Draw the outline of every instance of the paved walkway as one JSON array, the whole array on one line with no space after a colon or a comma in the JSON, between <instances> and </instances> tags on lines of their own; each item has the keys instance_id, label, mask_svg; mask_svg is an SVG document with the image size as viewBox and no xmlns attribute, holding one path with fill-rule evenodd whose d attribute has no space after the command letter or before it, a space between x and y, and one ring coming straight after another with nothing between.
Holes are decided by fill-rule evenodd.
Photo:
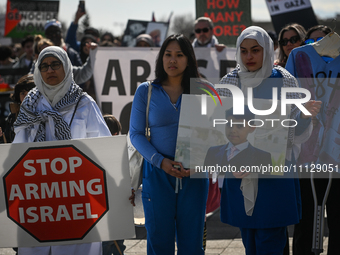
<instances>
[{"instance_id":1,"label":"paved walkway","mask_svg":"<svg viewBox=\"0 0 340 255\"><path fill-rule=\"evenodd\" d=\"M242 243L241 236L239 229L220 222L219 211L216 211L213 215L207 218L207 237L206 254L213 255L245 255L244 247ZM127 255L146 255L146 233L145 229L140 227L136 227L136 239L130 240L125 240L124 244L127 246L125 253ZM292 243L293 225L288 228L290 239L290 254L292 254ZM327 254L327 249L328 237L324 238L324 251L323 255ZM325 229L325 235L328 236L328 229Z\"/></svg>"},{"instance_id":2,"label":"paved walkway","mask_svg":"<svg viewBox=\"0 0 340 255\"><path fill-rule=\"evenodd\" d=\"M245 255L244 247L243 246L239 229L220 222L219 211L218 211L208 218L207 219L207 237L206 254L213 255ZM144 227L136 227L136 238L134 239L125 240L124 244L126 245L125 255L146 255L146 231ZM15 255L15 252L11 249L0 249L0 255ZM328 232L327 228L325 230L326 239L324 237L324 251L323 255L327 254ZM292 245L292 238L293 228L292 226L289 227L290 245L290 250Z\"/></svg>"}]
</instances>

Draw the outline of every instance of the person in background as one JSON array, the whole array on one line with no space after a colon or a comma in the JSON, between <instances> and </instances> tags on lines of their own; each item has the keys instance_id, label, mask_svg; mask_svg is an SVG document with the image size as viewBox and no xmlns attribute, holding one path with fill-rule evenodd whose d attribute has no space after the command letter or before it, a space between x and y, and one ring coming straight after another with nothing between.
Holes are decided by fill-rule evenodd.
<instances>
[{"instance_id":1,"label":"person in background","mask_svg":"<svg viewBox=\"0 0 340 255\"><path fill-rule=\"evenodd\" d=\"M99 30L93 27L87 27L84 31L84 35L92 35L96 40L98 44L100 41L100 37Z\"/></svg>"},{"instance_id":2,"label":"person in background","mask_svg":"<svg viewBox=\"0 0 340 255\"><path fill-rule=\"evenodd\" d=\"M277 65L281 65L279 66L285 67L288 57L291 51L295 48L299 47L304 44L304 40L306 32L303 26L300 25L296 23L292 23L294 24L290 24L285 27L280 31L278 39L279 43L279 55L277 60L275 60L274 64Z\"/></svg>"},{"instance_id":3,"label":"person in background","mask_svg":"<svg viewBox=\"0 0 340 255\"><path fill-rule=\"evenodd\" d=\"M174 161L182 95L190 93L190 79L200 77L194 52L190 42L182 33L167 37L160 49L156 62L155 74L156 80L150 83L144 82L137 89L133 101L130 119L130 136L132 144L141 154L144 158L143 169L143 187L142 196L145 218L145 225L147 232L147 255L175 255L175 238L177 243L177 255L190 254L203 255L203 231L208 185L208 178L190 178L190 170L185 170L180 162ZM150 143L145 136L146 120L146 109L149 86L152 86L149 114L149 125L151 133Z\"/></svg>"},{"instance_id":4,"label":"person in background","mask_svg":"<svg viewBox=\"0 0 340 255\"><path fill-rule=\"evenodd\" d=\"M192 44L193 47L215 47L218 52L221 52L226 46L223 44L219 44L217 38L213 35L213 31L214 25L211 19L207 17L201 17L197 19L196 20L194 24L195 39Z\"/></svg>"},{"instance_id":5,"label":"person in background","mask_svg":"<svg viewBox=\"0 0 340 255\"><path fill-rule=\"evenodd\" d=\"M325 37L328 34L332 32L332 30L330 27L323 25L319 25L312 27L306 32L305 41L305 45L311 44L315 42L319 41Z\"/></svg>"},{"instance_id":6,"label":"person in background","mask_svg":"<svg viewBox=\"0 0 340 255\"><path fill-rule=\"evenodd\" d=\"M122 127L120 123L113 115L109 114L104 114L103 117L110 131L112 136L119 135L122 129Z\"/></svg>"},{"instance_id":7,"label":"person in background","mask_svg":"<svg viewBox=\"0 0 340 255\"><path fill-rule=\"evenodd\" d=\"M113 241L103 241L102 243L103 255L123 255L124 251L127 248L124 244L124 240L115 240ZM108 114L104 114L103 117L109 129L112 136L119 135L121 131L122 128L120 122L112 115Z\"/></svg>"},{"instance_id":8,"label":"person in background","mask_svg":"<svg viewBox=\"0 0 340 255\"><path fill-rule=\"evenodd\" d=\"M136 37L136 46L134 47L154 47L154 43L151 36L148 34L141 34Z\"/></svg>"},{"instance_id":9,"label":"person in background","mask_svg":"<svg viewBox=\"0 0 340 255\"><path fill-rule=\"evenodd\" d=\"M120 42L119 38L115 38L112 33L108 32L105 32L101 37L100 42L100 46L107 47L119 47L121 46L121 42Z\"/></svg>"},{"instance_id":10,"label":"person in background","mask_svg":"<svg viewBox=\"0 0 340 255\"><path fill-rule=\"evenodd\" d=\"M0 48L0 69L4 69L13 68L16 62L16 60L11 58L12 52L12 51L9 46L1 45ZM16 77L14 76L16 75L0 75L0 84L5 83L3 84L7 84L11 86L14 86Z\"/></svg>"},{"instance_id":11,"label":"person in background","mask_svg":"<svg viewBox=\"0 0 340 255\"><path fill-rule=\"evenodd\" d=\"M12 51L10 47L9 46L1 45L0 46L0 68L12 68L15 64L17 61L11 57L12 55Z\"/></svg>"},{"instance_id":12,"label":"person in background","mask_svg":"<svg viewBox=\"0 0 340 255\"><path fill-rule=\"evenodd\" d=\"M275 52L278 47L279 43L278 44L278 39L277 34L273 31L267 31L268 35L269 35L273 42L274 48L274 50Z\"/></svg>"},{"instance_id":13,"label":"person in background","mask_svg":"<svg viewBox=\"0 0 340 255\"><path fill-rule=\"evenodd\" d=\"M156 47L160 47L161 45L160 46L161 38L161 31L158 29L156 29L152 31L148 34L151 36L153 43L154 46Z\"/></svg>"},{"instance_id":14,"label":"person in background","mask_svg":"<svg viewBox=\"0 0 340 255\"><path fill-rule=\"evenodd\" d=\"M12 52L11 58L17 61L18 61L19 57L24 53L24 51L22 47L21 43L13 43L9 46Z\"/></svg>"},{"instance_id":15,"label":"person in background","mask_svg":"<svg viewBox=\"0 0 340 255\"><path fill-rule=\"evenodd\" d=\"M66 35L65 42L71 46L75 51L80 52L80 43L77 39L77 32L80 18L84 16L87 13L78 6L76 12L74 21L72 22L71 23L67 31ZM84 34L89 34L95 37L97 45L100 41L99 35L99 31L97 29L89 27L90 28L88 28L84 30Z\"/></svg>"},{"instance_id":16,"label":"person in background","mask_svg":"<svg viewBox=\"0 0 340 255\"><path fill-rule=\"evenodd\" d=\"M65 43L62 37L62 32L61 28L62 26L60 22L54 19L47 21L44 27L45 33L46 38L50 39L56 47L57 46L58 46L62 48L66 51L69 58L73 66L80 66L83 64L77 51L75 50L69 45Z\"/></svg>"},{"instance_id":17,"label":"person in background","mask_svg":"<svg viewBox=\"0 0 340 255\"><path fill-rule=\"evenodd\" d=\"M110 132L95 101L88 95L74 82L72 72L72 65L66 53L62 48L55 46L51 46L44 49L40 54L36 63L36 68L34 72L34 80L37 87L28 93L21 105L18 117L14 124L14 128L16 135L13 143L22 143L77 139L95 137L111 136ZM102 247L101 242L68 245L61 245L38 247L19 247L19 255L59 255L65 254L80 255L102 255Z\"/></svg>"},{"instance_id":18,"label":"person in background","mask_svg":"<svg viewBox=\"0 0 340 255\"><path fill-rule=\"evenodd\" d=\"M110 41L104 40L106 41L101 41L99 45L102 47L117 47L120 46L115 43L113 43Z\"/></svg>"},{"instance_id":19,"label":"person in background","mask_svg":"<svg viewBox=\"0 0 340 255\"><path fill-rule=\"evenodd\" d=\"M53 42L50 40L41 36L42 35L36 35L34 39L33 51L34 55L34 63L31 65L33 66L35 62L38 58L39 55L42 50L48 46L54 46ZM33 71L30 73L33 73L34 69Z\"/></svg>"},{"instance_id":20,"label":"person in background","mask_svg":"<svg viewBox=\"0 0 340 255\"><path fill-rule=\"evenodd\" d=\"M27 36L21 43L23 51L24 49L24 54L20 56L19 60L15 65L14 63L13 68L25 68L23 67L31 68L33 61L33 51L34 37L32 36Z\"/></svg>"},{"instance_id":21,"label":"person in background","mask_svg":"<svg viewBox=\"0 0 340 255\"><path fill-rule=\"evenodd\" d=\"M106 32L100 37L100 41L102 42L105 41L109 41L113 43L115 42L115 38L112 33L108 32Z\"/></svg>"},{"instance_id":22,"label":"person in background","mask_svg":"<svg viewBox=\"0 0 340 255\"><path fill-rule=\"evenodd\" d=\"M80 58L84 64L89 56L90 52L90 48L87 46L92 44L90 43L95 43L96 45L96 41L95 37L89 34L85 34L81 40L80 49Z\"/></svg>"},{"instance_id":23,"label":"person in background","mask_svg":"<svg viewBox=\"0 0 340 255\"><path fill-rule=\"evenodd\" d=\"M309 29L306 34L305 41L305 46L301 47L301 52L298 50L293 50L287 62L286 69L290 72L297 78L303 78L300 80L302 86L309 89L311 93L317 96L317 87L307 86L302 85L305 82L303 77L315 77L317 73L322 73L327 67L329 73L334 72L327 78L336 80L337 75L340 71L339 61L337 64L332 57L319 55L315 50L312 44L321 40L328 34L333 31L330 27L322 25L317 25ZM293 255L313 255L312 248L313 239L314 207L314 199L309 172L301 174L300 179L300 183L302 210L302 216L300 222L294 226L293 249ZM330 190L326 202L326 206L328 233L328 238L327 255L334 255L340 254L339 242L340 236L340 218L337 216L340 215L340 205L338 200L340 196L340 180L335 172L333 176ZM311 137L307 142L302 144L300 156L298 160L298 164L309 168L314 163L318 161L318 159L322 154L326 155L328 154L321 148L322 153L318 154L318 137L322 137L324 132L331 132L330 130L324 131L329 123L322 117L329 114L329 110L326 109L334 108L329 101L324 100L325 104L324 109L318 117L313 119L313 132ZM319 206L323 200L329 179L328 173L324 174L317 171L313 179L315 187L315 192ZM329 139L323 139L323 146L331 148L331 150L336 150L336 148ZM303 62L296 59L308 54L308 58L303 58ZM331 167L333 161L329 160L327 166ZM319 120L323 121L328 124L322 124ZM337 119L336 115L332 118ZM335 108L335 112L339 110ZM303 71L300 70L303 66Z\"/></svg>"},{"instance_id":24,"label":"person in background","mask_svg":"<svg viewBox=\"0 0 340 255\"><path fill-rule=\"evenodd\" d=\"M35 85L32 74L28 74L20 78L15 86L14 90L14 94L10 97L13 101L14 102L10 104L10 109L11 113L9 115L6 119L4 131L5 137L4 142L8 143L12 143L14 139L15 135L14 131L14 127L13 125L18 115L20 107L20 105L30 90L34 88L36 86Z\"/></svg>"}]
</instances>

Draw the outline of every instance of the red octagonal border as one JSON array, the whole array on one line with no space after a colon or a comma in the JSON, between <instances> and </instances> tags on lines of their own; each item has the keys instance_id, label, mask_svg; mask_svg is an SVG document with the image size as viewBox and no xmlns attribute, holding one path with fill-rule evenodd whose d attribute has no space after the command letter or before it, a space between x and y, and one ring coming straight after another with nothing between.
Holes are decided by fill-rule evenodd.
<instances>
[{"instance_id":1,"label":"red octagonal border","mask_svg":"<svg viewBox=\"0 0 340 255\"><path fill-rule=\"evenodd\" d=\"M82 240L87 234L105 214L109 209L106 178L106 171L73 145L67 145L65 146L39 147L29 148L7 173L3 178L7 212L8 217L33 237L40 242L46 242L76 240Z\"/></svg>"}]
</instances>

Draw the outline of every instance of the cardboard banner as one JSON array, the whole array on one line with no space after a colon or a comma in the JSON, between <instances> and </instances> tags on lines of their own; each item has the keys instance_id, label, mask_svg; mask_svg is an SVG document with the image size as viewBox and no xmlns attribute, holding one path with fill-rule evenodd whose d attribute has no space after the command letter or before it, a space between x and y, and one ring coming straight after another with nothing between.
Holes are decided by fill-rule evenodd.
<instances>
[{"instance_id":1,"label":"cardboard banner","mask_svg":"<svg viewBox=\"0 0 340 255\"><path fill-rule=\"evenodd\" d=\"M208 149L215 146L221 146L231 142L239 141L242 135L253 146L259 150L267 152L271 158L271 162L267 162L278 169L285 164L285 159L287 143L288 131L287 123L289 123L290 106L287 108L285 116L281 114L281 105L279 100L275 111L268 115L254 115L251 122L247 121L243 122L242 118L236 119L237 123L232 124L232 114L226 117L226 110L232 113L233 103L233 99L226 97L220 97L221 101L215 106L214 101L219 102L219 100L215 95L214 100L208 96L205 94L200 95L183 95L182 98L181 112L177 139L175 160L182 163L185 168L202 170ZM235 136L235 131L228 130L235 141L229 141L227 127L238 126L242 126L242 121L245 128L250 122L253 129L250 133L237 134L240 136ZM253 99L253 104L256 105L256 109L261 110L269 109L272 104L271 100L263 99ZM202 102L204 101L208 104L205 107L206 113L202 115ZM251 162L245 162L250 159L252 155L248 155L244 158L245 164ZM281 176L281 171L270 173L271 174ZM201 178L201 175L194 175L190 178ZM203 100L201 96L207 96L207 99Z\"/></svg>"},{"instance_id":2,"label":"cardboard banner","mask_svg":"<svg viewBox=\"0 0 340 255\"><path fill-rule=\"evenodd\" d=\"M163 22L154 22L135 20L128 20L127 27L126 27L122 41L123 46L127 46L132 47L136 46L136 37L141 34L148 34L152 37L154 44L155 47L160 47L165 39L166 39L167 31L168 31L169 23Z\"/></svg>"},{"instance_id":3,"label":"cardboard banner","mask_svg":"<svg viewBox=\"0 0 340 255\"><path fill-rule=\"evenodd\" d=\"M306 30L313 26L318 25L318 22L314 13L310 0L296 0L298 1L284 0L279 1L273 0L266 0L267 7L271 16L273 25L275 30L278 35L283 27L290 23L297 23L303 26Z\"/></svg>"},{"instance_id":4,"label":"cardboard banner","mask_svg":"<svg viewBox=\"0 0 340 255\"><path fill-rule=\"evenodd\" d=\"M5 30L4 34L6 37L17 38L22 38L28 35L33 34L44 34L44 26L47 20L53 19L57 19L59 8L59 0L47 0L43 1L37 0L30 1L20 0L7 0L7 6L6 17Z\"/></svg>"},{"instance_id":5,"label":"cardboard banner","mask_svg":"<svg viewBox=\"0 0 340 255\"><path fill-rule=\"evenodd\" d=\"M94 79L96 90L97 102L103 113L113 114L122 124L122 134L127 133L129 126L130 113L134 94L138 86L143 82L154 79L155 61L158 54L159 48L130 48L100 47L95 51L91 51L91 59L93 66ZM221 52L217 52L215 48L195 48L195 52L200 71L203 76L209 78L220 78L230 71L236 66L235 57L236 49L232 48L225 49Z\"/></svg>"},{"instance_id":6,"label":"cardboard banner","mask_svg":"<svg viewBox=\"0 0 340 255\"><path fill-rule=\"evenodd\" d=\"M244 29L252 24L251 17L251 7L250 0L196 0L196 18L204 16L210 18L214 24L214 35L218 38L219 42L227 45L235 47L237 38Z\"/></svg>"},{"instance_id":7,"label":"cardboard banner","mask_svg":"<svg viewBox=\"0 0 340 255\"><path fill-rule=\"evenodd\" d=\"M133 238L135 236L133 216L133 208L128 199L131 194L131 188L126 145L126 136L116 136L88 139L34 143L12 144L0 145L1 178L0 187L2 196L0 198L0 247L22 247L73 244Z\"/></svg>"}]
</instances>

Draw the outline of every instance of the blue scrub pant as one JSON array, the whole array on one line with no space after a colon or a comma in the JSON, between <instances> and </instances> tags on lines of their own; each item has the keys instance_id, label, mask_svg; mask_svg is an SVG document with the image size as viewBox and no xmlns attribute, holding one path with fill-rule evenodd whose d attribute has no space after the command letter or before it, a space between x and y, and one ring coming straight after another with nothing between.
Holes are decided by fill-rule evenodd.
<instances>
[{"instance_id":1,"label":"blue scrub pant","mask_svg":"<svg viewBox=\"0 0 340 255\"><path fill-rule=\"evenodd\" d=\"M254 229L240 228L241 232L242 240L246 250L246 255L282 255L287 240L286 233L286 227L281 227L277 228L259 229Z\"/></svg>"},{"instance_id":2,"label":"blue scrub pant","mask_svg":"<svg viewBox=\"0 0 340 255\"><path fill-rule=\"evenodd\" d=\"M176 178L167 174L162 170L144 161L143 178L143 188L142 195L145 217L145 225L147 232L147 255L175 255L175 237L177 242L177 255L204 255L203 244L203 234L208 187L208 179L197 179L188 177L182 178L182 189L178 188L178 194L175 193L176 183Z\"/></svg>"}]
</instances>

